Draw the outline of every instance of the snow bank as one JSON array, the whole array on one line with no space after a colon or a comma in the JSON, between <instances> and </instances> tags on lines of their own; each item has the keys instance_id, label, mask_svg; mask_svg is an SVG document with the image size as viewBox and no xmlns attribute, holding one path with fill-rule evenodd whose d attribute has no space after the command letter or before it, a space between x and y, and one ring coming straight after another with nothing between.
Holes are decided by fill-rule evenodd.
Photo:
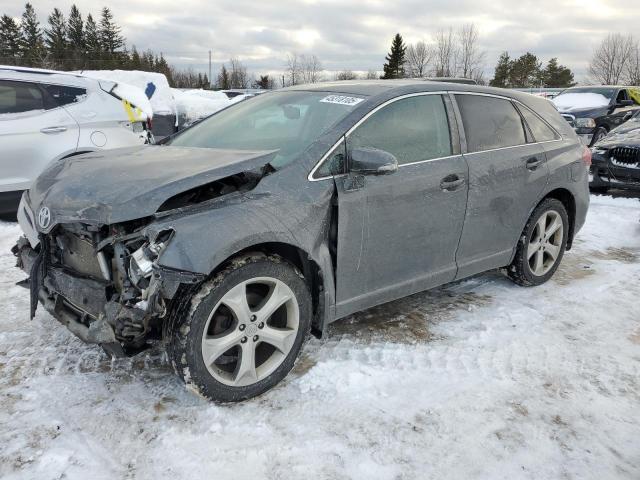
<instances>
[{"instance_id":1,"label":"snow bank","mask_svg":"<svg viewBox=\"0 0 640 480\"><path fill-rule=\"evenodd\" d=\"M173 95L175 99L179 125L183 126L187 126L232 104L242 100L244 96L235 97L231 100L223 93L219 91L203 90L199 89L187 90L172 89Z\"/></svg>"},{"instance_id":2,"label":"snow bank","mask_svg":"<svg viewBox=\"0 0 640 480\"><path fill-rule=\"evenodd\" d=\"M582 93L568 93L557 96L551 100L556 106L558 110L563 112L581 109L604 107L609 104L610 100L601 94L584 92Z\"/></svg>"},{"instance_id":3,"label":"snow bank","mask_svg":"<svg viewBox=\"0 0 640 480\"><path fill-rule=\"evenodd\" d=\"M125 84L139 88L146 99L145 92L151 83L155 88L149 100L154 114L176 114L175 103L173 92L165 76L160 73L141 71L109 70L86 70L76 72L92 78L114 81L120 84ZM126 98L134 103L133 99Z\"/></svg>"}]
</instances>

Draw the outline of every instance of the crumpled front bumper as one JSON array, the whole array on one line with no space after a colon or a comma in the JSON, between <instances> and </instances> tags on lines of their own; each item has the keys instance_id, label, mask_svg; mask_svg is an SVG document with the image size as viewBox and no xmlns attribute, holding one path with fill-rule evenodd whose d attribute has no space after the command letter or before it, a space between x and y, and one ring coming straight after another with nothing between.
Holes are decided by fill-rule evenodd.
<instances>
[{"instance_id":1,"label":"crumpled front bumper","mask_svg":"<svg viewBox=\"0 0 640 480\"><path fill-rule=\"evenodd\" d=\"M21 237L12 250L17 259L17 266L28 274L29 278L22 284L30 289L31 317L35 315L38 302L55 318L86 343L99 344L110 353L120 356L125 354L121 345L117 340L113 326L107 322L110 301L106 301L108 283L75 275L61 268L50 265L47 260L46 242L40 242L38 250L32 247L26 237Z\"/></svg>"}]
</instances>

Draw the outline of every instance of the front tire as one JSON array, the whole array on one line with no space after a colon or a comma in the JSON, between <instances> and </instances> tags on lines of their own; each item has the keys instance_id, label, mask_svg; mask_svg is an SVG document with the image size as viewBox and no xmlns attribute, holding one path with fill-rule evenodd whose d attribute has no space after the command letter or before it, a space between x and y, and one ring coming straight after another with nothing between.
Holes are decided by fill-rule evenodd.
<instances>
[{"instance_id":1,"label":"front tire","mask_svg":"<svg viewBox=\"0 0 640 480\"><path fill-rule=\"evenodd\" d=\"M590 147L591 147L604 138L608 133L608 131L603 127L599 127L594 134L591 142L589 146Z\"/></svg>"},{"instance_id":2,"label":"front tire","mask_svg":"<svg viewBox=\"0 0 640 480\"><path fill-rule=\"evenodd\" d=\"M568 236L569 224L567 211L562 202L553 198L547 198L536 207L526 225L518 243L514 260L507 268L507 275L516 283L523 286L533 286L542 284L551 278L557 269L565 252Z\"/></svg>"},{"instance_id":3,"label":"front tire","mask_svg":"<svg viewBox=\"0 0 640 480\"><path fill-rule=\"evenodd\" d=\"M213 401L232 402L244 400L264 393L283 379L292 368L310 330L312 311L310 293L302 276L295 267L279 256L259 254L253 254L232 260L225 268L200 288L175 316L176 320L170 327L168 353L175 371L187 385Z\"/></svg>"}]
</instances>

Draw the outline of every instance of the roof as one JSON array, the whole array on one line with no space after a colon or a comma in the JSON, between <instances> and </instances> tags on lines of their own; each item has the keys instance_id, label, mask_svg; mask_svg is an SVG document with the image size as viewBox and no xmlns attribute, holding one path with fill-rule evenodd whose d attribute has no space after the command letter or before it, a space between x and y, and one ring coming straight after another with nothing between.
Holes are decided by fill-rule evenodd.
<instances>
[{"instance_id":1,"label":"roof","mask_svg":"<svg viewBox=\"0 0 640 480\"><path fill-rule=\"evenodd\" d=\"M287 87L279 91L313 91L357 95L373 97L384 94L388 94L395 90L401 95L405 93L438 91L465 92L473 92L497 95L520 99L522 95L530 95L512 90L493 87L487 87L468 84L442 82L419 79L375 80L360 80L325 82Z\"/></svg>"},{"instance_id":2,"label":"roof","mask_svg":"<svg viewBox=\"0 0 640 480\"><path fill-rule=\"evenodd\" d=\"M51 70L16 66L0 65L0 77L11 80L33 81L35 82L44 81L56 84L62 84L76 86L86 86L88 81L95 84L96 80L90 78L77 73Z\"/></svg>"}]
</instances>

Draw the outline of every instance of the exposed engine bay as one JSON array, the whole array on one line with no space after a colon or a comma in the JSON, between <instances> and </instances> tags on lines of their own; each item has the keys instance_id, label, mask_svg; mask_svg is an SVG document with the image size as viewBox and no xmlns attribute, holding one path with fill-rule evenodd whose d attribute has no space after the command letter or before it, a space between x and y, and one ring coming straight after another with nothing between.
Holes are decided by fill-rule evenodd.
<instances>
[{"instance_id":1,"label":"exposed engine bay","mask_svg":"<svg viewBox=\"0 0 640 480\"><path fill-rule=\"evenodd\" d=\"M168 305L181 285L198 283L204 275L185 272L176 272L158 267L156 260L175 233L170 229L163 230L152 239L146 238L139 232L145 221L135 221L128 224L102 228L79 224L58 225L49 235L40 235L40 244L34 249L23 236L14 248L19 267L30 273L29 286L31 293L31 316L35 314L38 300L54 316L85 342L101 344L110 354L119 355L138 352L160 337L162 319L167 315Z\"/></svg>"}]
</instances>

